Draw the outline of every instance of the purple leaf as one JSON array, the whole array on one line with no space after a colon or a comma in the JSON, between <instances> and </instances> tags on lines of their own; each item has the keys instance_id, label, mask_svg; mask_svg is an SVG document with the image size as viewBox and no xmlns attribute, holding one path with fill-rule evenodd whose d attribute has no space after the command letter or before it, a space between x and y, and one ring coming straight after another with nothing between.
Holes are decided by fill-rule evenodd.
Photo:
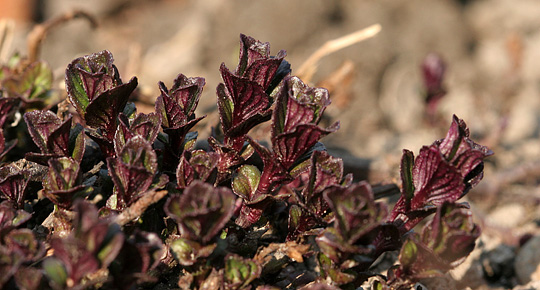
<instances>
[{"instance_id":1,"label":"purple leaf","mask_svg":"<svg viewBox=\"0 0 540 290\"><path fill-rule=\"evenodd\" d=\"M267 194L271 193L281 184L285 184L289 182L291 178L286 169L273 153L266 148L262 146L257 142L248 137L249 144L252 146L262 159L264 166L259 183L257 190L258 194Z\"/></svg>"},{"instance_id":2,"label":"purple leaf","mask_svg":"<svg viewBox=\"0 0 540 290\"><path fill-rule=\"evenodd\" d=\"M115 133L114 144L116 154L118 157L126 142L136 136L140 136L151 144L153 144L158 135L161 122L160 115L153 113L147 114L139 113L131 120L122 113L119 114L119 125Z\"/></svg>"},{"instance_id":3,"label":"purple leaf","mask_svg":"<svg viewBox=\"0 0 540 290\"><path fill-rule=\"evenodd\" d=\"M30 219L32 215L24 210L16 210L9 201L5 201L0 204L0 241L4 236L6 234L15 228L21 225Z\"/></svg>"},{"instance_id":4,"label":"purple leaf","mask_svg":"<svg viewBox=\"0 0 540 290\"><path fill-rule=\"evenodd\" d=\"M199 77L189 78L182 74L179 74L175 80L173 85L170 91L166 88L164 84L160 82L161 98L165 106L156 112L161 112L163 119L163 124L165 128L177 128L184 125L187 121L191 120L195 110L198 104L201 93L205 84L205 79Z\"/></svg>"},{"instance_id":5,"label":"purple leaf","mask_svg":"<svg viewBox=\"0 0 540 290\"><path fill-rule=\"evenodd\" d=\"M325 109L330 103L327 90L320 88L311 88L304 84L301 80L296 77L287 77L277 89L276 106L272 118L272 143L274 151L284 167L289 168L301 156L318 142L320 138L338 130L339 126L338 122L326 129L319 128L317 125Z\"/></svg>"},{"instance_id":6,"label":"purple leaf","mask_svg":"<svg viewBox=\"0 0 540 290\"><path fill-rule=\"evenodd\" d=\"M290 168L299 158L319 141L323 137L338 130L339 128L339 123L336 123L330 127L323 129L313 124L301 124L295 127L293 131L282 133L272 139L273 149L284 168Z\"/></svg>"},{"instance_id":7,"label":"purple leaf","mask_svg":"<svg viewBox=\"0 0 540 290\"><path fill-rule=\"evenodd\" d=\"M165 206L165 211L178 223L183 237L206 244L219 233L224 226L231 217L233 213L235 201L234 195L228 188L222 187L215 188L211 185L197 180L195 180L186 188L181 196L172 196L167 202Z\"/></svg>"},{"instance_id":8,"label":"purple leaf","mask_svg":"<svg viewBox=\"0 0 540 290\"><path fill-rule=\"evenodd\" d=\"M442 83L444 79L446 69L446 65L440 56L434 53L429 53L425 58L421 66L424 85L427 108L427 113L432 116L435 114L437 106L440 100L445 96L447 92Z\"/></svg>"},{"instance_id":9,"label":"purple leaf","mask_svg":"<svg viewBox=\"0 0 540 290\"><path fill-rule=\"evenodd\" d=\"M224 83L219 85L217 89L218 99L218 106L223 128L225 135L233 137L243 135L256 125L270 118L270 112L269 108L270 104L269 98L266 94L261 86L254 82L234 75L222 64L220 69Z\"/></svg>"},{"instance_id":10,"label":"purple leaf","mask_svg":"<svg viewBox=\"0 0 540 290\"><path fill-rule=\"evenodd\" d=\"M49 169L47 176L43 181L44 192L44 196L51 200L55 204L60 207L66 209L70 209L75 199L83 197L92 189L81 184L82 182L82 176L80 172L80 164L71 158L65 157L61 158L48 159Z\"/></svg>"},{"instance_id":11,"label":"purple leaf","mask_svg":"<svg viewBox=\"0 0 540 290\"><path fill-rule=\"evenodd\" d=\"M46 155L51 155L57 157L66 157L70 156L70 131L72 118L70 117L63 122L57 115L50 111L43 111L35 110L24 114L24 119L27 124L29 132L35 144L39 147L41 152Z\"/></svg>"},{"instance_id":12,"label":"purple leaf","mask_svg":"<svg viewBox=\"0 0 540 290\"><path fill-rule=\"evenodd\" d=\"M113 224L108 220L99 218L97 209L94 205L82 200L75 202L74 209L76 215L73 224L73 233L75 237L86 245L86 250L90 251L93 255L99 259L102 268L106 268L116 257L120 251L124 241L124 235L119 227Z\"/></svg>"},{"instance_id":13,"label":"purple leaf","mask_svg":"<svg viewBox=\"0 0 540 290\"><path fill-rule=\"evenodd\" d=\"M51 153L47 145L49 137L54 131L62 126L62 121L57 115L50 111L43 111L35 110L24 114L24 118L28 126L29 132L34 142L40 149L44 153Z\"/></svg>"},{"instance_id":14,"label":"purple leaf","mask_svg":"<svg viewBox=\"0 0 540 290\"><path fill-rule=\"evenodd\" d=\"M327 189L324 193L325 199L334 213L335 219L335 226L343 238L347 241L353 244L359 239L380 225L382 221L387 215L386 207L382 204L374 201L372 189L367 182L363 181L352 185L347 188L334 186Z\"/></svg>"},{"instance_id":15,"label":"purple leaf","mask_svg":"<svg viewBox=\"0 0 540 290\"><path fill-rule=\"evenodd\" d=\"M117 86L100 94L88 104L84 117L87 125L93 128L102 130L101 134L109 141L113 140L117 125L117 120L119 115L124 109L131 94L138 85L137 78L133 77L128 83Z\"/></svg>"},{"instance_id":16,"label":"purple leaf","mask_svg":"<svg viewBox=\"0 0 540 290\"><path fill-rule=\"evenodd\" d=\"M284 60L286 53L284 50L279 51L275 57L270 57L270 44L260 42L252 38L252 37L241 34L240 37L240 52L239 63L235 71L235 74L240 77L248 79L257 83L269 94L270 94L274 87L290 72L290 68Z\"/></svg>"},{"instance_id":17,"label":"purple leaf","mask_svg":"<svg viewBox=\"0 0 540 290\"><path fill-rule=\"evenodd\" d=\"M312 88L303 83L299 78L294 76L285 78L281 85L277 88L276 99L276 109L274 110L273 117L272 137L274 138L279 134L293 130L298 124L318 124L326 107L330 104L329 96L327 90L323 88Z\"/></svg>"},{"instance_id":18,"label":"purple leaf","mask_svg":"<svg viewBox=\"0 0 540 290\"><path fill-rule=\"evenodd\" d=\"M153 181L154 176L157 170L157 157L149 142L142 137L137 135L128 140L116 158L111 157L107 158L107 164L111 178L114 184L114 190L117 195L117 208L122 209L128 206L141 197L150 187Z\"/></svg>"},{"instance_id":19,"label":"purple leaf","mask_svg":"<svg viewBox=\"0 0 540 290\"><path fill-rule=\"evenodd\" d=\"M113 55L108 51L102 51L93 54L78 58L69 64L66 70L66 88L68 92L69 100L81 116L85 117L87 107L93 100L103 93L121 84L116 68L113 64Z\"/></svg>"},{"instance_id":20,"label":"purple leaf","mask_svg":"<svg viewBox=\"0 0 540 290\"><path fill-rule=\"evenodd\" d=\"M469 209L454 203L446 203L439 207L435 216L423 229L421 237L422 242L428 247L433 250L434 254L447 263L456 266L462 262L470 253L474 248L476 239L480 236L480 230L477 225L473 223L471 211Z\"/></svg>"},{"instance_id":21,"label":"purple leaf","mask_svg":"<svg viewBox=\"0 0 540 290\"><path fill-rule=\"evenodd\" d=\"M51 275L51 264L54 263L59 266L54 266L56 267L63 266L68 278L73 285L78 285L81 280L86 276L95 272L99 269L99 261L85 247L85 245L78 240L73 238L52 238L50 243L54 253L53 257L47 258L57 260L54 262L49 262L44 266L47 274ZM56 264L60 261L60 265Z\"/></svg>"},{"instance_id":22,"label":"purple leaf","mask_svg":"<svg viewBox=\"0 0 540 290\"><path fill-rule=\"evenodd\" d=\"M12 118L15 113L18 109L20 105L21 101L19 98L12 98L2 97L2 95L0 92L0 128L4 128L5 123Z\"/></svg>"},{"instance_id":23,"label":"purple leaf","mask_svg":"<svg viewBox=\"0 0 540 290\"><path fill-rule=\"evenodd\" d=\"M214 152L206 152L203 150L195 150L190 152L186 151L181 158L176 173L178 188L185 188L194 180L208 181L215 171L219 160L219 155Z\"/></svg>"},{"instance_id":24,"label":"purple leaf","mask_svg":"<svg viewBox=\"0 0 540 290\"><path fill-rule=\"evenodd\" d=\"M440 148L440 152L444 156L446 160L457 168L463 177L467 187L467 191L479 183L483 176L483 159L493 154L493 152L486 147L476 143L469 138L469 130L463 120L454 115L453 118L452 124L445 138L434 143Z\"/></svg>"},{"instance_id":25,"label":"purple leaf","mask_svg":"<svg viewBox=\"0 0 540 290\"><path fill-rule=\"evenodd\" d=\"M415 194L411 201L411 207L413 210L421 208L426 205L440 205L446 201L454 201L461 197L465 188L465 184L456 168L445 162L437 147L433 145L431 146L422 148L415 162L413 170Z\"/></svg>"},{"instance_id":26,"label":"purple leaf","mask_svg":"<svg viewBox=\"0 0 540 290\"><path fill-rule=\"evenodd\" d=\"M162 125L165 133L169 136L168 149L165 153L167 156L167 160L174 159L170 161L166 161L166 166L172 164L176 165L184 147L185 138L188 133L203 117L195 118L194 112L198 103L205 81L203 78L189 78L181 74L174 80L173 86L170 91L166 88L164 84L160 82L161 95L157 98L155 108L157 113L161 115L162 119Z\"/></svg>"},{"instance_id":27,"label":"purple leaf","mask_svg":"<svg viewBox=\"0 0 540 290\"><path fill-rule=\"evenodd\" d=\"M251 65L255 60L262 59L268 59L270 51L270 45L268 42L264 43L260 42L249 36L240 33L240 50L239 63L236 69L235 74L239 76L243 76L246 71Z\"/></svg>"},{"instance_id":28,"label":"purple leaf","mask_svg":"<svg viewBox=\"0 0 540 290\"><path fill-rule=\"evenodd\" d=\"M25 172L21 171L22 172L10 173L5 176L0 177L0 197L8 200L18 209L22 209L24 206L24 201L26 193L26 188L30 179L26 176Z\"/></svg>"},{"instance_id":29,"label":"purple leaf","mask_svg":"<svg viewBox=\"0 0 540 290\"><path fill-rule=\"evenodd\" d=\"M117 159L108 157L107 160L107 165L112 179L114 184L114 191L116 194L116 203L113 209L121 210L129 206L137 200L149 189L152 182L153 174L144 168L142 167L129 166Z\"/></svg>"},{"instance_id":30,"label":"purple leaf","mask_svg":"<svg viewBox=\"0 0 540 290\"><path fill-rule=\"evenodd\" d=\"M177 188L181 189L185 188L195 180L195 170L188 160L189 157L185 157L191 155L190 152L186 151L182 156L180 159L176 172L177 186ZM217 165L217 161L216 159L216 163Z\"/></svg>"},{"instance_id":31,"label":"purple leaf","mask_svg":"<svg viewBox=\"0 0 540 290\"><path fill-rule=\"evenodd\" d=\"M137 78L132 78L128 83L123 84L119 77L117 69L113 64L113 58L111 53L107 51L97 53L79 58L73 61L66 70L66 85L68 92L69 100L86 122L86 124L95 130L90 135L100 146L103 153L108 157L114 156L113 140L117 125L117 120L119 113L123 111L131 94L137 86Z\"/></svg>"}]
</instances>

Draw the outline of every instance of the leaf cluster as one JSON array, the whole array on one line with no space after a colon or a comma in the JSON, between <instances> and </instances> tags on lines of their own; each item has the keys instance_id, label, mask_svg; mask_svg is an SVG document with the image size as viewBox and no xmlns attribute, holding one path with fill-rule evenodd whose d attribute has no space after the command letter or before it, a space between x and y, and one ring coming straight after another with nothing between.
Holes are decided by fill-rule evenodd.
<instances>
[{"instance_id":1,"label":"leaf cluster","mask_svg":"<svg viewBox=\"0 0 540 290\"><path fill-rule=\"evenodd\" d=\"M233 71L222 64L219 70L223 81L216 90L220 123L208 140L197 141L198 134L192 129L205 117L195 113L205 82L203 78L178 75L170 89L160 82L154 113L138 113L131 99L137 92L137 77L123 83L110 52L103 51L75 59L66 68L65 81L71 114L52 101L52 73L44 62L27 63L17 57L1 67L0 82L0 201L0 287L34 289L74 289L103 288L126 289L154 285L195 289L354 289L375 275L377 289L409 287L421 279L441 275L461 262L472 250L481 230L473 222L467 205L457 201L482 179L484 158L492 154L488 149L471 141L466 124L455 115L446 137L422 148L416 158L411 151L404 150L401 166L402 188L399 200L394 207L375 199L373 188L365 181L355 182L352 175L344 173L343 160L329 155L320 139L339 129L339 121L325 128L319 125L330 99L327 89L311 87L292 74L283 50L272 57L269 44L241 34L239 64ZM373 263L387 251L400 251L398 264L390 269L386 278L373 271ZM252 138L249 131L262 124L269 124L270 145ZM24 137L36 144L19 144L24 151L24 159L9 153ZM434 216L417 234L413 228L429 216ZM24 122L12 122L22 114Z\"/></svg>"}]
</instances>

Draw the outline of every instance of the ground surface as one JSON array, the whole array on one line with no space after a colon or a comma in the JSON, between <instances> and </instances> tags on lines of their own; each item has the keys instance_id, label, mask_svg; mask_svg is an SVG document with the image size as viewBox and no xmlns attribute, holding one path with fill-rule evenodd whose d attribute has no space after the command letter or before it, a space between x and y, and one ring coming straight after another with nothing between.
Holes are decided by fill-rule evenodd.
<instances>
[{"instance_id":1,"label":"ground surface","mask_svg":"<svg viewBox=\"0 0 540 290\"><path fill-rule=\"evenodd\" d=\"M451 274L458 288L487 289L540 289L540 188L540 38L540 3L536 0L479 0L475 1L435 0L350 0L252 1L226 0L191 1L126 0L88 1L51 0L44 2L43 15L45 19L81 5L98 19L100 27L93 31L84 21L74 21L50 33L43 46L42 58L50 62L61 85L65 67L74 57L104 49L111 50L125 79L137 74L141 83L143 102L151 105L158 95L157 82L162 79L169 86L178 73L206 77L207 83L199 108L200 113L210 114L200 131L206 130L218 120L215 110L215 87L220 82L218 69L222 60L231 68L237 60L238 35L243 33L271 43L273 54L284 48L294 71L324 42L376 23L382 24L382 31L374 38L342 50L324 58L311 82L329 87L334 104L327 112L329 122L341 120L341 130L323 140L327 146L347 151L359 159L352 167L371 166L367 178L373 183L397 181L401 150L405 148L418 152L421 146L443 137L454 113L467 122L476 141L490 147L495 153L487 162L484 182L467 195L483 232L479 245L468 260ZM445 82L448 94L440 103L436 122L427 123L423 117L424 107L421 91L420 63L429 52L438 52L449 65ZM19 23L14 47L25 52L23 36L31 24ZM352 69L341 78L331 79L339 68ZM342 67L347 62L353 66Z\"/></svg>"}]
</instances>

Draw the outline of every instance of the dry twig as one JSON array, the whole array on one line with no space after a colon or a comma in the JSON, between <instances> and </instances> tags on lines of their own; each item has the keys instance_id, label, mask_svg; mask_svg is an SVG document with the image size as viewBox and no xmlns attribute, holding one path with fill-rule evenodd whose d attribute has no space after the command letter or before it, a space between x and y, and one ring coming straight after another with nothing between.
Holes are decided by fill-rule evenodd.
<instances>
[{"instance_id":1,"label":"dry twig","mask_svg":"<svg viewBox=\"0 0 540 290\"><path fill-rule=\"evenodd\" d=\"M306 82L310 82L311 79L317 68L319 62L323 57L347 47L372 37L379 33L381 30L381 24L376 24L366 28L333 40L328 41L311 55L300 67L297 72L296 75Z\"/></svg>"},{"instance_id":2,"label":"dry twig","mask_svg":"<svg viewBox=\"0 0 540 290\"><path fill-rule=\"evenodd\" d=\"M8 59L8 54L11 47L12 41L13 43L14 29L14 24L12 20L2 19L0 21L0 63L5 63Z\"/></svg>"},{"instance_id":3,"label":"dry twig","mask_svg":"<svg viewBox=\"0 0 540 290\"><path fill-rule=\"evenodd\" d=\"M45 38L48 32L53 28L57 26L77 18L81 18L85 19L90 23L92 28L96 28L98 24L95 18L90 14L84 11L80 10L73 10L51 19L41 24L35 26L29 34L27 38L28 52L29 61L33 62L37 60L40 53L41 48L41 44Z\"/></svg>"},{"instance_id":4,"label":"dry twig","mask_svg":"<svg viewBox=\"0 0 540 290\"><path fill-rule=\"evenodd\" d=\"M163 189L162 191L151 191L149 192L129 207L127 208L120 214L116 217L115 222L122 226L139 217L140 217L149 206L157 202L167 195L168 191Z\"/></svg>"}]
</instances>

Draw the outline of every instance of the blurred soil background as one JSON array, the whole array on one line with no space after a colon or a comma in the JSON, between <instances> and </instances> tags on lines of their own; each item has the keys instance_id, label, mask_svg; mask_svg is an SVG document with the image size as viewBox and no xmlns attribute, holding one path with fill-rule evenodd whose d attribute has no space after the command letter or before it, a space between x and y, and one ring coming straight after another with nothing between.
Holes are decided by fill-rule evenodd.
<instances>
[{"instance_id":1,"label":"blurred soil background","mask_svg":"<svg viewBox=\"0 0 540 290\"><path fill-rule=\"evenodd\" d=\"M326 42L377 23L382 26L382 31L374 37L341 50L323 58L309 83L329 88L333 104L326 111L326 122L341 121L341 130L323 140L333 154L344 158L348 169L361 179L367 178L372 184L399 182L399 165L402 148L417 152L422 146L444 137L454 114L465 120L475 141L491 148L496 153L486 162L484 181L466 196L483 231L476 249L464 263L448 275L448 284L438 289L540 289L540 100L540 1L536 0L297 0L251 1L229 0L0 0L0 18L9 19L14 32L10 50L0 55L3 61L15 51L27 55L26 36L34 25L75 9L80 9L93 15L99 24L94 30L86 20L78 19L60 25L49 32L43 43L40 58L49 62L54 71L59 88L63 88L64 69L76 57L106 49L112 52L124 80L138 75L140 86L138 111L150 112L159 93L157 82L161 80L169 87L178 73L207 78L197 115L209 115L198 129L201 138L205 138L218 121L215 102L215 88L221 80L218 69L222 61L233 70L238 60L239 33L243 33L271 44L272 54L285 49L294 74L307 58ZM424 58L431 52L439 53L447 65L444 87L448 93L440 102L433 118L427 120L421 65ZM264 138L266 131L262 128L253 133Z\"/></svg>"}]
</instances>

